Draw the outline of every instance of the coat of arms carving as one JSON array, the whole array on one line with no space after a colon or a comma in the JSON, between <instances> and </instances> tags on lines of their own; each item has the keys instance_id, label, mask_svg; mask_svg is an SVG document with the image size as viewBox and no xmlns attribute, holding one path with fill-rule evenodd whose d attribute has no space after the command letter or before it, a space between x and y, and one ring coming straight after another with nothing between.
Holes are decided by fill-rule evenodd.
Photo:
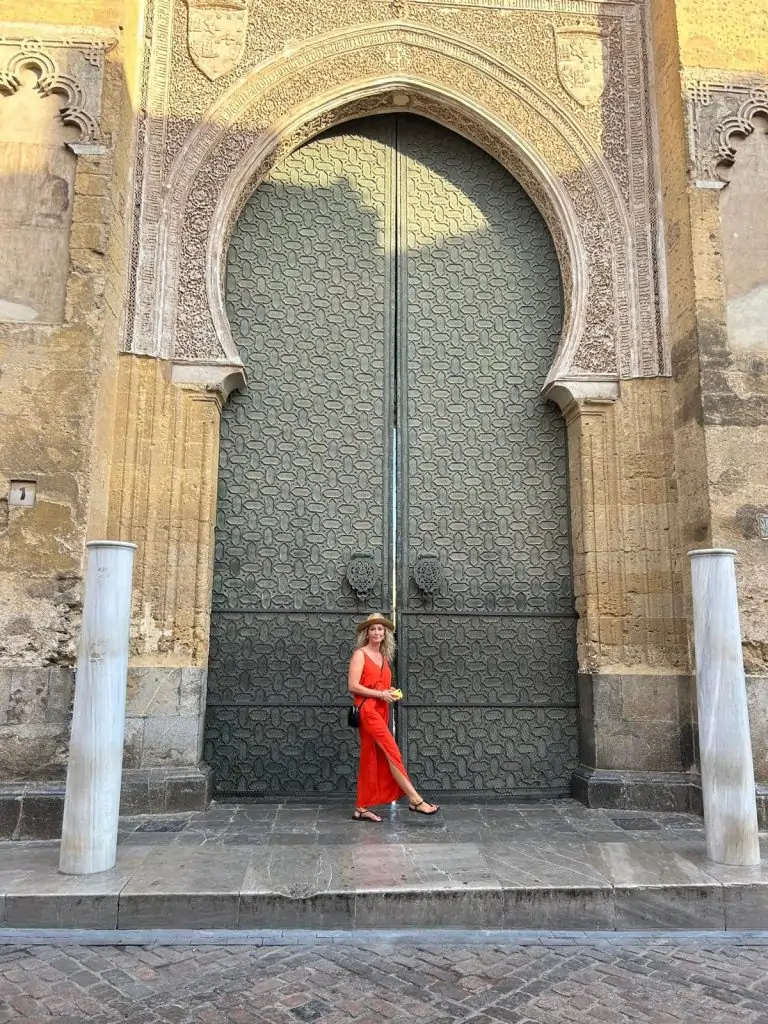
<instances>
[{"instance_id":1,"label":"coat of arms carving","mask_svg":"<svg viewBox=\"0 0 768 1024\"><path fill-rule=\"evenodd\" d=\"M596 104L602 96L609 77L610 45L608 34L602 28L578 27L554 28L557 70L559 78L564 88L581 106L586 107Z\"/></svg>"},{"instance_id":2,"label":"coat of arms carving","mask_svg":"<svg viewBox=\"0 0 768 1024\"><path fill-rule=\"evenodd\" d=\"M248 0L186 0L188 11L188 46L191 58L198 68L212 81L230 72L237 64L242 56L246 35L248 19Z\"/></svg>"}]
</instances>

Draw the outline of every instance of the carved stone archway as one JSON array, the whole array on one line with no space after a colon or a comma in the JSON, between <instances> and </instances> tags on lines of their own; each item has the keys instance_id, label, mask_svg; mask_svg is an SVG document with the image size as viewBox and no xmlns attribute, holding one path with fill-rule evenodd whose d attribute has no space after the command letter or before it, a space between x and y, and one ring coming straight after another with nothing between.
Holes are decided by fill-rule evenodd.
<instances>
[{"instance_id":1,"label":"carved stone archway","mask_svg":"<svg viewBox=\"0 0 768 1024\"><path fill-rule=\"evenodd\" d=\"M229 232L246 198L277 160L313 136L345 120L403 106L443 124L486 150L519 179L541 210L555 239L564 282L566 317L562 343L547 382L614 382L621 377L652 376L665 372L657 334L652 262L637 260L630 213L621 188L599 146L568 109L531 78L485 50L446 33L405 21L343 31L314 39L243 76L221 96L175 154L155 234L156 249L146 253L146 272L139 281L132 350L175 360L180 380L197 375L200 364L214 364L230 371L239 365L223 311L221 276Z\"/></svg>"},{"instance_id":2,"label":"carved stone archway","mask_svg":"<svg viewBox=\"0 0 768 1024\"><path fill-rule=\"evenodd\" d=\"M447 89L438 90L424 82L404 76L387 82L356 83L340 94L319 97L315 109L310 112L292 112L265 137L251 147L227 179L214 209L206 252L206 291L217 339L224 353L236 363L240 359L231 335L224 299L224 269L231 231L247 199L278 160L320 132L352 119L387 112L406 110L432 119L468 139L497 159L524 186L544 216L557 248L565 292L565 320L558 355L552 366L547 383L557 380L572 362L584 330L588 273L587 253L570 196L547 165L529 147L524 138L493 120L487 112Z\"/></svg>"}]
</instances>

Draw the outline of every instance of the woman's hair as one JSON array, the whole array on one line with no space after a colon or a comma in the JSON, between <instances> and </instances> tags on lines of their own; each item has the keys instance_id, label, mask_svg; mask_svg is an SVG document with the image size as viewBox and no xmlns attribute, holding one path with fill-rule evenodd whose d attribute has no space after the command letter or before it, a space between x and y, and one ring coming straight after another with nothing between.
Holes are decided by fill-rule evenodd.
<instances>
[{"instance_id":1,"label":"woman's hair","mask_svg":"<svg viewBox=\"0 0 768 1024\"><path fill-rule=\"evenodd\" d=\"M394 635L390 630L385 627L385 634L384 639L380 647L381 652L387 660L391 661L395 654L396 646ZM368 643L368 629L359 632L354 648L358 649L362 648Z\"/></svg>"}]
</instances>

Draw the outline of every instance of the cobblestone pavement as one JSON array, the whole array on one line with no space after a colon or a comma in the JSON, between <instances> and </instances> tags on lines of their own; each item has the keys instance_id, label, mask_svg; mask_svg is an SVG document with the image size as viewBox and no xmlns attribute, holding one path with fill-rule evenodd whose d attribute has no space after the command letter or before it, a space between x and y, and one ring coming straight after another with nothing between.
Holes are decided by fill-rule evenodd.
<instances>
[{"instance_id":1,"label":"cobblestone pavement","mask_svg":"<svg viewBox=\"0 0 768 1024\"><path fill-rule=\"evenodd\" d=\"M472 1022L476 1024L617 1024L641 1022L652 1024L768 1024L768 938L731 940L721 936L632 940L556 938L526 942L486 937L482 942L440 941L422 936L353 938L340 942L322 938L300 944L210 945L148 945L52 945L0 946L0 1021L27 1024L42 1022L109 1024L122 1020L128 1024L253 1024L257 1022L337 1024Z\"/></svg>"}]
</instances>

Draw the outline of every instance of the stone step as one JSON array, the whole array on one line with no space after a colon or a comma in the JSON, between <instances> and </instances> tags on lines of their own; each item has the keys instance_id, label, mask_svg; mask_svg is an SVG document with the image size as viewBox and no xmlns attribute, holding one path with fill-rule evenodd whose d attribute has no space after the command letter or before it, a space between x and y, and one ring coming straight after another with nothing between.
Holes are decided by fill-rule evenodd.
<instances>
[{"instance_id":1,"label":"stone step","mask_svg":"<svg viewBox=\"0 0 768 1024\"><path fill-rule=\"evenodd\" d=\"M269 842L223 844L214 837L200 845L152 842L120 845L115 870L82 878L58 874L58 843L0 843L0 928L183 929L297 929L322 930L434 928L618 931L657 930L758 930L768 928L768 863L746 869L718 866L706 860L703 839L590 841L577 835L543 840L434 841L419 833L409 842L383 842L352 834L349 842L320 845L273 834Z\"/></svg>"}]
</instances>

